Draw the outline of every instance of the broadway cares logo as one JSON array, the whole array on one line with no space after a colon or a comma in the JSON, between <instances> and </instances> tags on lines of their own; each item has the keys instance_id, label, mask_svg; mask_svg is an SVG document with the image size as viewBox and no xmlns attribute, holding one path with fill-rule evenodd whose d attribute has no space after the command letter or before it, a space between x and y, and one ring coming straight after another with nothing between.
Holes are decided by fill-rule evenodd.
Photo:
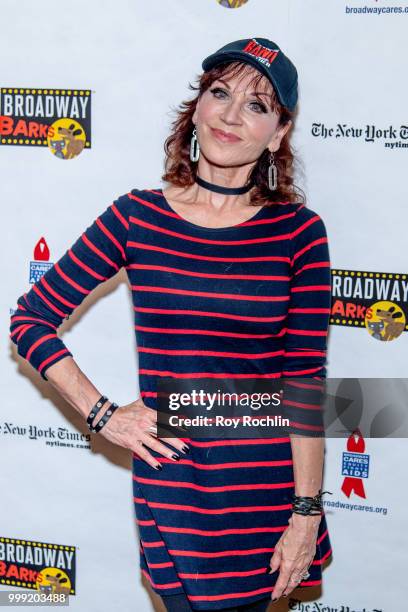
<instances>
[{"instance_id":1,"label":"broadway cares logo","mask_svg":"<svg viewBox=\"0 0 408 612\"><path fill-rule=\"evenodd\" d=\"M366 125L363 127L355 127L345 123L341 124L339 123L333 127L329 127L322 123L312 123L311 135L322 140L333 139L359 139L369 143L378 142L382 142L386 148L408 148L408 126L402 125L398 127L390 126L386 128L378 127L375 125Z\"/></svg>"}]
</instances>

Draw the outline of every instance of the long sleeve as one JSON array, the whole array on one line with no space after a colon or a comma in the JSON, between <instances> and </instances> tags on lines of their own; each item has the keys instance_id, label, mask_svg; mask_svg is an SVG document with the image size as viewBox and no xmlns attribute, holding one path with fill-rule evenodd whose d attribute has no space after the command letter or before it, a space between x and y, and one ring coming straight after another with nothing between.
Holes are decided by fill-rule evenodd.
<instances>
[{"instance_id":1,"label":"long sleeve","mask_svg":"<svg viewBox=\"0 0 408 612\"><path fill-rule=\"evenodd\" d=\"M57 334L58 327L77 308L96 286L115 275L121 267L126 265L126 246L129 224L129 198L127 194L119 197L89 226L57 262L25 293L17 299L17 308L10 321L10 338L16 344L18 354L27 360L41 375L47 381L46 371L51 365L72 354Z\"/></svg>"},{"instance_id":2,"label":"long sleeve","mask_svg":"<svg viewBox=\"0 0 408 612\"><path fill-rule=\"evenodd\" d=\"M330 258L326 228L320 216L304 206L300 206L297 212L291 238L291 257L292 271L289 309L286 324L287 328L282 376L289 379L285 384L284 400L285 414L290 417L292 426L291 430L303 433L308 432L312 435L320 430L323 424L322 417L322 407L324 396L326 375L328 331L331 308L331 277ZM300 382L290 382L291 378L314 380Z\"/></svg>"},{"instance_id":3,"label":"long sleeve","mask_svg":"<svg viewBox=\"0 0 408 612\"><path fill-rule=\"evenodd\" d=\"M292 234L292 273L288 316L285 323L287 327L283 371L284 376L295 376L308 377L313 376L326 377L327 342L329 321L331 306L331 279L330 260L326 228L320 216L304 206L298 209Z\"/></svg>"}]
</instances>

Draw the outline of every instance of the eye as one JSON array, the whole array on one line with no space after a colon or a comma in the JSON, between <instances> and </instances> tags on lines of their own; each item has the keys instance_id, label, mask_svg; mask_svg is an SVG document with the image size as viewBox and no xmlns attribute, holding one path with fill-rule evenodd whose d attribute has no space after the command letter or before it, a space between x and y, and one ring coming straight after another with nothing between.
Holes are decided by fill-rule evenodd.
<instances>
[{"instance_id":1,"label":"eye","mask_svg":"<svg viewBox=\"0 0 408 612\"><path fill-rule=\"evenodd\" d=\"M265 105L259 102L251 102L250 105L254 105L259 109L255 112L261 112L266 113L267 111Z\"/></svg>"},{"instance_id":2,"label":"eye","mask_svg":"<svg viewBox=\"0 0 408 612\"><path fill-rule=\"evenodd\" d=\"M219 97L215 94L222 93L220 94L224 94L228 93L226 92L222 89L218 87L216 87L210 90L212 94L216 97Z\"/></svg>"},{"instance_id":3,"label":"eye","mask_svg":"<svg viewBox=\"0 0 408 612\"><path fill-rule=\"evenodd\" d=\"M225 96L228 96L228 92L219 87L215 87L209 90L217 99L224 99ZM267 109L265 105L260 102L256 101L253 101L248 103L251 107L255 107L255 112L260 113L267 113Z\"/></svg>"}]
</instances>

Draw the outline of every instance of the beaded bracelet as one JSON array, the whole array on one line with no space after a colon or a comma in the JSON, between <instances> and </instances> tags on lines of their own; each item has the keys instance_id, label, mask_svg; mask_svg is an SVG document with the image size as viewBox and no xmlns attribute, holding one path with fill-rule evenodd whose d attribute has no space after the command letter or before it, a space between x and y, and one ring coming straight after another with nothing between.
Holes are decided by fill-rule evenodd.
<instances>
[{"instance_id":1,"label":"beaded bracelet","mask_svg":"<svg viewBox=\"0 0 408 612\"><path fill-rule=\"evenodd\" d=\"M92 423L94 418L99 411L100 408L105 404L108 399L106 396L101 396L92 409L90 413L87 418L87 424L90 430L93 431L93 427Z\"/></svg>"},{"instance_id":2,"label":"beaded bracelet","mask_svg":"<svg viewBox=\"0 0 408 612\"><path fill-rule=\"evenodd\" d=\"M328 491L322 491L320 489L318 494L313 497L305 496L299 496L293 495L292 510L293 512L304 515L321 515L323 511L321 500L322 495L326 493L333 494Z\"/></svg>"}]
</instances>

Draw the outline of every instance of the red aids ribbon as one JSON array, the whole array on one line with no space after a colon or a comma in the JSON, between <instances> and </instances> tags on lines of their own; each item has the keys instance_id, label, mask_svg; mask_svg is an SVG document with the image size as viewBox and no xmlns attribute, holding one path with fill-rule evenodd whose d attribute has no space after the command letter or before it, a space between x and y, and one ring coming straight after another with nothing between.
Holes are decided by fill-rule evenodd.
<instances>
[{"instance_id":1,"label":"red aids ribbon","mask_svg":"<svg viewBox=\"0 0 408 612\"><path fill-rule=\"evenodd\" d=\"M44 237L41 237L39 241L37 243L34 249L34 260L39 261L49 261L50 255L49 249Z\"/></svg>"}]
</instances>

